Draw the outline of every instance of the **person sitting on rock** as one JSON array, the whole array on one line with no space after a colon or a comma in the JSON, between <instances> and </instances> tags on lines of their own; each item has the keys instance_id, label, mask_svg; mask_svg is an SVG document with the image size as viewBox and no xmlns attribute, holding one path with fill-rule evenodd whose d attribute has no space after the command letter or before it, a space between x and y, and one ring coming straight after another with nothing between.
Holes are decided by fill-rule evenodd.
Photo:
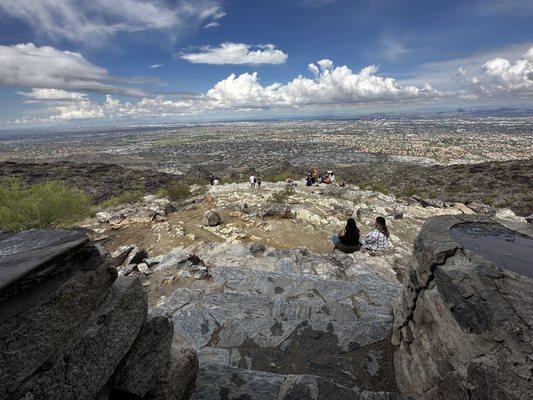
<instances>
[{"instance_id":1,"label":"person sitting on rock","mask_svg":"<svg viewBox=\"0 0 533 400\"><path fill-rule=\"evenodd\" d=\"M318 182L320 175L318 169L315 167L313 167L311 173L312 178L314 183Z\"/></svg>"},{"instance_id":2,"label":"person sitting on rock","mask_svg":"<svg viewBox=\"0 0 533 400\"><path fill-rule=\"evenodd\" d=\"M368 251L372 253L383 251L388 248L389 240L390 235L387 227L385 218L381 217L376 217L374 228L365 238L362 242L363 251Z\"/></svg>"},{"instance_id":3,"label":"person sitting on rock","mask_svg":"<svg viewBox=\"0 0 533 400\"><path fill-rule=\"evenodd\" d=\"M359 250L361 246L360 240L360 232L356 224L355 218L349 218L344 229L337 235L332 235L332 240L334 244L334 248L333 250L337 249L342 251L346 253L351 253Z\"/></svg>"}]
</instances>

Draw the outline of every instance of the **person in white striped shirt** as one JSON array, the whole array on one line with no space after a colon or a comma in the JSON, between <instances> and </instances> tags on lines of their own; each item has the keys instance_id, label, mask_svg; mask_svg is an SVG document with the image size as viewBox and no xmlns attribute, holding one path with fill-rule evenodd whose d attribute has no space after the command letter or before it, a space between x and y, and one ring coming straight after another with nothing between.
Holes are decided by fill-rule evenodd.
<instances>
[{"instance_id":1,"label":"person in white striped shirt","mask_svg":"<svg viewBox=\"0 0 533 400\"><path fill-rule=\"evenodd\" d=\"M381 217L377 217L375 221L374 228L365 238L362 242L363 251L365 250L373 253L383 251L388 248L389 240L390 235L386 224L385 218Z\"/></svg>"}]
</instances>

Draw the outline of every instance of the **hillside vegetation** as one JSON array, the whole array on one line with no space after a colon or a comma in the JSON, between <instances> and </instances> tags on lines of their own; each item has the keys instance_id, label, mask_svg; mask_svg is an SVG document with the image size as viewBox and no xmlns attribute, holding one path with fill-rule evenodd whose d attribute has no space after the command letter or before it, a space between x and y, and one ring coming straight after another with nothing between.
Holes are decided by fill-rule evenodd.
<instances>
[{"instance_id":1,"label":"hillside vegetation","mask_svg":"<svg viewBox=\"0 0 533 400\"><path fill-rule=\"evenodd\" d=\"M412 165L368 164L338 168L337 175L349 182L378 191L394 194L398 196L410 196L416 194L422 197L439 199L444 201L457 202L478 202L497 207L509 208L519 215L528 216L533 210L533 159L502 162L489 162L477 164L421 167Z\"/></svg>"},{"instance_id":2,"label":"hillside vegetation","mask_svg":"<svg viewBox=\"0 0 533 400\"><path fill-rule=\"evenodd\" d=\"M91 201L90 197L77 188L69 187L57 182L47 182L26 186L16 179L0 181L0 229L16 232L31 229L46 229L60 227L66 227L89 215L91 211Z\"/></svg>"}]
</instances>

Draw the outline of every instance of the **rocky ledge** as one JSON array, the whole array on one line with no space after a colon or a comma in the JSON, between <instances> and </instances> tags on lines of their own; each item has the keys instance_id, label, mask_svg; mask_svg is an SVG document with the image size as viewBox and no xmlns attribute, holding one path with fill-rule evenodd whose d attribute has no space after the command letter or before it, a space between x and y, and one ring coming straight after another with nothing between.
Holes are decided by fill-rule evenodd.
<instances>
[{"instance_id":1,"label":"rocky ledge","mask_svg":"<svg viewBox=\"0 0 533 400\"><path fill-rule=\"evenodd\" d=\"M137 277L118 277L108 255L92 244L86 235L78 231L59 231L29 231L14 235L3 233L0 237L0 400L33 399L181 399L186 395L195 379L197 364L195 352L182 340L174 338L172 321L162 316L147 316L147 298Z\"/></svg>"},{"instance_id":2,"label":"rocky ledge","mask_svg":"<svg viewBox=\"0 0 533 400\"><path fill-rule=\"evenodd\" d=\"M530 399L533 392L533 268L533 238L513 231L485 217L464 215L460 216L442 216L429 219L424 225L415 243L412 259L406 270L402 293L395 307L393 343L396 347L394 364L398 386L405 393L419 399L446 399L523 400Z\"/></svg>"}]
</instances>

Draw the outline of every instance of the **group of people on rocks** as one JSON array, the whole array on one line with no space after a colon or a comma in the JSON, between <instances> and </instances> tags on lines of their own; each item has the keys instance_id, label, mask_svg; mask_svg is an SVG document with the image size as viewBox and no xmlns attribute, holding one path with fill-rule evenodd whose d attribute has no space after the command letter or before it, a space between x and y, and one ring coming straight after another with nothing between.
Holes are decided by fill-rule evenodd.
<instances>
[{"instance_id":1,"label":"group of people on rocks","mask_svg":"<svg viewBox=\"0 0 533 400\"><path fill-rule=\"evenodd\" d=\"M374 228L371 232L367 234L363 240L360 239L360 231L354 218L349 218L344 229L338 234L332 236L332 240L334 245L334 250L337 249L347 253L352 253L356 251L360 251L374 253L383 251L388 248L390 235L384 217L379 216L375 219Z\"/></svg>"},{"instance_id":2,"label":"group of people on rocks","mask_svg":"<svg viewBox=\"0 0 533 400\"><path fill-rule=\"evenodd\" d=\"M332 236L332 241L334 245L334 250L337 249L347 253L351 253L358 251L374 253L383 251L387 249L389 244L389 233L386 222L384 217L378 216L375 220L374 225L374 229L361 240L361 234L354 218L349 218L344 229L340 232ZM306 180L306 185L311 186L317 183L323 183L330 184L335 182L335 176L332 170L321 176L317 168L313 167L308 173ZM249 177L249 181L251 190L261 189L262 179L260 175L253 174ZM218 185L220 182L218 178L212 174L209 174L209 181L211 185ZM286 184L294 185L296 184L289 175L285 181Z\"/></svg>"},{"instance_id":3,"label":"group of people on rocks","mask_svg":"<svg viewBox=\"0 0 533 400\"><path fill-rule=\"evenodd\" d=\"M306 179L306 186L311 186L314 184L321 183L328 184L332 184L336 179L333 171L328 171L324 174L320 174L317 168L313 167L308 173Z\"/></svg>"}]
</instances>

